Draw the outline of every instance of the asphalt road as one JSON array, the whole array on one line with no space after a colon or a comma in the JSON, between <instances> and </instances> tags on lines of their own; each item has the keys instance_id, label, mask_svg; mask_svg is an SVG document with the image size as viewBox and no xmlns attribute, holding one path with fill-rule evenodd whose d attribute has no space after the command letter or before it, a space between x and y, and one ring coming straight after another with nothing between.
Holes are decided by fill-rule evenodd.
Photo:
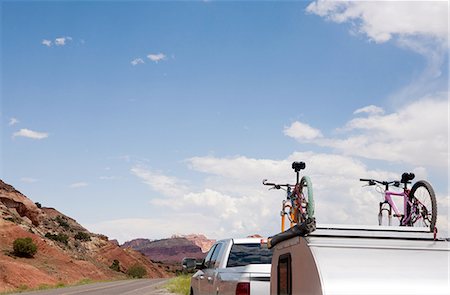
<instances>
[{"instance_id":1,"label":"asphalt road","mask_svg":"<svg viewBox=\"0 0 450 295\"><path fill-rule=\"evenodd\" d=\"M77 294L88 295L172 295L162 287L167 280L168 279L140 279L138 280L127 280L111 282L99 283L56 289L40 291L17 293L23 295L27 294L40 295L73 295Z\"/></svg>"}]
</instances>

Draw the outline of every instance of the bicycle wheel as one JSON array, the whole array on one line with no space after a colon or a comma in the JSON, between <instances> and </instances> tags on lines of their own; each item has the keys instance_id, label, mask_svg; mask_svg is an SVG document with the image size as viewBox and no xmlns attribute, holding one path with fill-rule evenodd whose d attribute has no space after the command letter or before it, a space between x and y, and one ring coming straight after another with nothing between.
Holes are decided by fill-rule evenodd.
<instances>
[{"instance_id":1,"label":"bicycle wheel","mask_svg":"<svg viewBox=\"0 0 450 295\"><path fill-rule=\"evenodd\" d=\"M301 192L303 196L307 201L306 209L307 217L308 218L312 218L314 215L315 208L313 194L313 188L312 183L309 177L307 176L303 176L300 182Z\"/></svg>"},{"instance_id":2,"label":"bicycle wheel","mask_svg":"<svg viewBox=\"0 0 450 295\"><path fill-rule=\"evenodd\" d=\"M427 181L421 180L415 183L411 189L409 196L409 200L411 201L412 205L408 204L406 210L407 216L410 216L409 226L419 226L429 227L431 232L433 232L436 224L437 214L437 207L435 194L433 188Z\"/></svg>"}]
</instances>

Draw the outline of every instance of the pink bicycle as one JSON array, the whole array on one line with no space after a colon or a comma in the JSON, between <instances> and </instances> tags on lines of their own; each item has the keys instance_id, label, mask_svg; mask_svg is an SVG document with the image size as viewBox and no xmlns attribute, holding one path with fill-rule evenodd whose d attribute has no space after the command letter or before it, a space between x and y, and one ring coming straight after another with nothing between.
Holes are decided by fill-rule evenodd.
<instances>
[{"instance_id":1,"label":"pink bicycle","mask_svg":"<svg viewBox=\"0 0 450 295\"><path fill-rule=\"evenodd\" d=\"M383 211L387 211L388 215L388 225L391 225L392 216L397 217L400 222L400 226L410 226L429 227L431 232L437 232L436 226L437 212L437 207L435 194L431 184L424 180L417 181L410 190L407 187L416 176L412 173L403 173L400 181L380 181L372 179L360 179L360 181L368 182L367 186L377 185L377 190L384 195L384 201L379 203L379 212L378 217L379 225L382 225ZM404 203L404 208L403 213L400 212L393 200L391 196L398 196L403 197ZM400 187L401 182L403 185L403 192L399 192L389 191L389 186ZM393 209L394 214L391 213Z\"/></svg>"}]
</instances>

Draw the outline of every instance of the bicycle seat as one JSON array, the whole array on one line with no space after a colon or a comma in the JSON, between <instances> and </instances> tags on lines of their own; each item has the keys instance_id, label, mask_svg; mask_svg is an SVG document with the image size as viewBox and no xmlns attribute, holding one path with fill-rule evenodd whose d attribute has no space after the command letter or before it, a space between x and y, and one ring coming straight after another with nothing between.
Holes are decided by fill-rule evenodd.
<instances>
[{"instance_id":1,"label":"bicycle seat","mask_svg":"<svg viewBox=\"0 0 450 295\"><path fill-rule=\"evenodd\" d=\"M406 172L402 174L402 177L400 182L403 183L408 183L415 178L415 174L413 173L406 173Z\"/></svg>"},{"instance_id":2,"label":"bicycle seat","mask_svg":"<svg viewBox=\"0 0 450 295\"><path fill-rule=\"evenodd\" d=\"M304 162L293 162L292 165L292 169L296 170L295 171L295 172L299 172L301 170L305 169L306 166Z\"/></svg>"}]
</instances>

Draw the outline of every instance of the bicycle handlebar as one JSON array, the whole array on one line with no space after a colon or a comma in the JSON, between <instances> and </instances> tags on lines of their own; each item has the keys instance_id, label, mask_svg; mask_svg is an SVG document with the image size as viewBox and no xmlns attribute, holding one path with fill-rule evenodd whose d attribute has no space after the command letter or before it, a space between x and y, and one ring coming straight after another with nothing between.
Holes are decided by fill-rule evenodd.
<instances>
[{"instance_id":1,"label":"bicycle handlebar","mask_svg":"<svg viewBox=\"0 0 450 295\"><path fill-rule=\"evenodd\" d=\"M262 181L263 185L272 186L277 189L280 189L282 187L293 187L293 185L289 184L279 184L271 183L267 182L267 179L265 179Z\"/></svg>"},{"instance_id":2,"label":"bicycle handlebar","mask_svg":"<svg viewBox=\"0 0 450 295\"><path fill-rule=\"evenodd\" d=\"M369 186L375 185L377 183L385 186L387 191L389 185L393 185L397 187L401 186L400 185L400 181L389 181L391 182L385 181L380 181L373 179L360 179L360 181L362 181L369 182Z\"/></svg>"}]
</instances>

